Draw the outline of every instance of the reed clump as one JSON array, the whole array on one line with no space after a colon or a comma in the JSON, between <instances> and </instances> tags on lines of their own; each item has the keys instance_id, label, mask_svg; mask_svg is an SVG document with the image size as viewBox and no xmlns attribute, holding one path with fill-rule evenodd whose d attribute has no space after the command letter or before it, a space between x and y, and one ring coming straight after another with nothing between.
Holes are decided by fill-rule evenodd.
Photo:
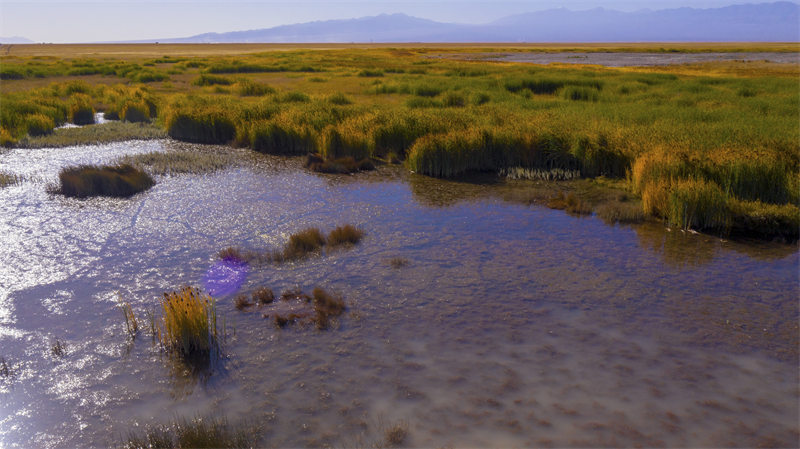
<instances>
[{"instance_id":1,"label":"reed clump","mask_svg":"<svg viewBox=\"0 0 800 449\"><path fill-rule=\"evenodd\" d=\"M270 304L275 300L275 296L272 290L266 287L260 287L252 293L252 299L255 304L262 305Z\"/></svg>"},{"instance_id":2,"label":"reed clump","mask_svg":"<svg viewBox=\"0 0 800 449\"><path fill-rule=\"evenodd\" d=\"M224 418L210 418L195 418L191 420L177 419L170 425L150 427L145 430L143 434L136 432L131 432L122 444L124 449L150 449L154 448L163 449L214 448L237 448L256 447L259 440L257 429L244 426L233 426Z\"/></svg>"},{"instance_id":3,"label":"reed clump","mask_svg":"<svg viewBox=\"0 0 800 449\"><path fill-rule=\"evenodd\" d=\"M304 166L309 169L316 172L332 174L348 174L363 171L375 170L375 164L368 158L364 158L358 161L354 158L350 156L333 159L326 159L317 154L309 154L306 159Z\"/></svg>"},{"instance_id":4,"label":"reed clump","mask_svg":"<svg viewBox=\"0 0 800 449\"><path fill-rule=\"evenodd\" d=\"M101 166L84 165L62 169L59 175L60 186L54 192L70 197L84 198L94 196L129 197L146 190L154 185L153 179L146 173L137 169L130 165Z\"/></svg>"},{"instance_id":5,"label":"reed clump","mask_svg":"<svg viewBox=\"0 0 800 449\"><path fill-rule=\"evenodd\" d=\"M139 326L134 312L130 304L125 301L120 297L118 301L119 301L119 306L123 314L125 320L125 324L127 333L131 339L135 338L138 332Z\"/></svg>"},{"instance_id":6,"label":"reed clump","mask_svg":"<svg viewBox=\"0 0 800 449\"><path fill-rule=\"evenodd\" d=\"M275 89L268 85L256 82L245 78L237 81L235 91L240 96L263 96L276 93Z\"/></svg>"},{"instance_id":7,"label":"reed clump","mask_svg":"<svg viewBox=\"0 0 800 449\"><path fill-rule=\"evenodd\" d=\"M282 255L285 260L295 260L305 257L310 253L320 250L326 242L326 239L318 228L308 228L290 236L289 240L284 248Z\"/></svg>"},{"instance_id":8,"label":"reed clump","mask_svg":"<svg viewBox=\"0 0 800 449\"><path fill-rule=\"evenodd\" d=\"M193 287L187 286L177 291L164 293L161 303L162 318L157 325L157 338L162 348L187 360L207 360L211 357L219 354L222 335L218 331L216 305L215 300L210 296Z\"/></svg>"},{"instance_id":9,"label":"reed clump","mask_svg":"<svg viewBox=\"0 0 800 449\"><path fill-rule=\"evenodd\" d=\"M329 327L331 318L337 317L343 313L346 307L343 299L339 296L332 295L321 288L315 287L312 293L312 298L315 312L314 323L318 329L323 330Z\"/></svg>"},{"instance_id":10,"label":"reed clump","mask_svg":"<svg viewBox=\"0 0 800 449\"><path fill-rule=\"evenodd\" d=\"M337 227L328 234L326 241L329 246L333 247L345 245L353 245L358 243L364 236L364 231L352 225L349 224Z\"/></svg>"},{"instance_id":11,"label":"reed clump","mask_svg":"<svg viewBox=\"0 0 800 449\"><path fill-rule=\"evenodd\" d=\"M565 210L568 212L578 215L588 215L592 214L592 206L584 201L573 192L571 192L565 195L564 192L559 192L559 194L547 201L546 205L550 208L560 210Z\"/></svg>"},{"instance_id":12,"label":"reed clump","mask_svg":"<svg viewBox=\"0 0 800 449\"><path fill-rule=\"evenodd\" d=\"M73 94L70 99L68 107L68 117L70 122L79 125L85 125L94 124L95 120L94 116L96 111L92 105L92 100L87 94Z\"/></svg>"}]
</instances>

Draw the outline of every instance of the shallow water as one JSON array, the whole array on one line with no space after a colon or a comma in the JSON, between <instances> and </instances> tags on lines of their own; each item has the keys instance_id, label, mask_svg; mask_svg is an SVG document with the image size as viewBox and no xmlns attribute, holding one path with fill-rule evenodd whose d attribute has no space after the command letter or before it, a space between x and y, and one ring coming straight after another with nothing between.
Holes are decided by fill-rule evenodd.
<instances>
[{"instance_id":1,"label":"shallow water","mask_svg":"<svg viewBox=\"0 0 800 449\"><path fill-rule=\"evenodd\" d=\"M526 53L491 53L450 56L468 59L474 59L543 64L558 63L600 65L609 67L660 66L683 64L695 64L712 62L755 61L762 61L785 64L800 64L800 53L794 52L770 52L680 53L612 52L528 52Z\"/></svg>"},{"instance_id":2,"label":"shallow water","mask_svg":"<svg viewBox=\"0 0 800 449\"><path fill-rule=\"evenodd\" d=\"M795 445L798 438L798 254L796 245L726 242L713 237L666 231L662 226L611 227L595 217L577 218L561 212L502 201L510 186L452 182L407 175L397 168L353 176L320 176L303 171L300 159L257 157L250 166L210 174L160 177L152 190L129 199L67 199L45 193L61 166L109 162L123 154L196 148L169 140L62 149L16 150L0 155L0 170L25 176L27 181L0 191L0 350L13 373L0 378L0 447L111 446L133 430L175 418L224 414L232 422L247 421L261 426L264 446L362 446L381 439L383 429L397 422L408 423L410 446L720 446ZM343 294L349 309L327 332L308 327L277 328L256 309L236 311L231 295L217 299L228 330L224 359L211 371L193 376L154 348L145 330L132 342L127 338L117 296L129 301L142 322L161 294L187 284L200 286L219 249L232 245L255 250L280 248L291 233L313 225L327 231L347 222L367 231L361 244L291 263L250 266L242 293L265 285L278 293L298 286L308 292L317 285ZM56 358L49 349L56 338L66 344L66 355ZM391 258L406 258L408 266L392 269Z\"/></svg>"}]
</instances>

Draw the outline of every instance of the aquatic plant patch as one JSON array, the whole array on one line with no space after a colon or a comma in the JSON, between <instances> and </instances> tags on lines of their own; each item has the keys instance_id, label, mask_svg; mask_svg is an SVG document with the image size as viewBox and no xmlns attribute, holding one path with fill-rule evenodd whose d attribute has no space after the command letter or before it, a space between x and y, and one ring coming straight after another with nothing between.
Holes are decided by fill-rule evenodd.
<instances>
[{"instance_id":1,"label":"aquatic plant patch","mask_svg":"<svg viewBox=\"0 0 800 449\"><path fill-rule=\"evenodd\" d=\"M75 167L69 167L61 170L59 174L59 185L53 192L70 197L84 198L95 196L128 197L147 190L155 184L152 178L148 174L129 165L101 166L84 165Z\"/></svg>"}]
</instances>

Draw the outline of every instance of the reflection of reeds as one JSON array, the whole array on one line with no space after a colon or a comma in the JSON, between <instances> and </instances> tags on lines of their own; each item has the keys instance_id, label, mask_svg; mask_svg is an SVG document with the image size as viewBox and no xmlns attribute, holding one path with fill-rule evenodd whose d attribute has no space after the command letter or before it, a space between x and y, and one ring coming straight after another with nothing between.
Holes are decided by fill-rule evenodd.
<instances>
[{"instance_id":1,"label":"reflection of reeds","mask_svg":"<svg viewBox=\"0 0 800 449\"><path fill-rule=\"evenodd\" d=\"M165 293L161 301L163 316L157 329L159 342L165 350L176 353L188 359L205 358L219 351L219 340L221 336L218 332L215 302L212 297L194 288L187 286L177 291Z\"/></svg>"}]
</instances>

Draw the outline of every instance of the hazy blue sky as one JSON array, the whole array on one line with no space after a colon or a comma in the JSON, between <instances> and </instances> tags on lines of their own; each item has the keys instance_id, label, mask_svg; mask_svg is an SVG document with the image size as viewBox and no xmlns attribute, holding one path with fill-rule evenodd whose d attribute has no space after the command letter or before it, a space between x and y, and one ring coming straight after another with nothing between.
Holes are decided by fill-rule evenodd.
<instances>
[{"instance_id":1,"label":"hazy blue sky","mask_svg":"<svg viewBox=\"0 0 800 449\"><path fill-rule=\"evenodd\" d=\"M231 1L209 0L137 1L99 0L82 2L42 0L12 1L0 0L0 37L22 36L38 42L89 42L184 37L207 32L222 32L266 28L280 25L320 20L350 18L396 12L444 22L485 23L511 14L563 7L574 10L582 10L600 7L627 11L647 8L659 9L689 6L698 8L717 7L740 3L760 3L760 0L660 0L646 1L612 0L596 1L590 0L468 1L443 0L435 1L372 0L340 1Z\"/></svg>"}]
</instances>

